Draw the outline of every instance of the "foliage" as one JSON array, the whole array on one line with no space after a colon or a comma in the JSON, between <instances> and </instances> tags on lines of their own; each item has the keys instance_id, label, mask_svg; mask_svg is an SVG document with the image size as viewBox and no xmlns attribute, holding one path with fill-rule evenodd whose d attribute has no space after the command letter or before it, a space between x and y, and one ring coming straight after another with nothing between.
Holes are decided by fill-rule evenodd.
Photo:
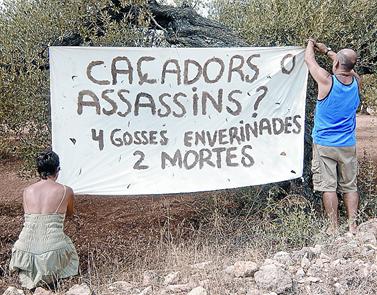
<instances>
[{"instance_id":1,"label":"foliage","mask_svg":"<svg viewBox=\"0 0 377 295\"><path fill-rule=\"evenodd\" d=\"M371 111L376 112L377 110L377 74L369 74L367 75L363 75L362 80L362 107L366 112Z\"/></svg>"},{"instance_id":2,"label":"foliage","mask_svg":"<svg viewBox=\"0 0 377 295\"><path fill-rule=\"evenodd\" d=\"M130 20L126 19L117 22L112 20L111 8L115 9L108 0L93 1L75 0L62 1L54 0L49 1L45 0L33 1L16 0L14 1L5 1L0 12L0 85L1 98L0 103L0 155L18 156L31 163L36 152L50 145L51 141L49 102L48 46L64 44L65 38L83 38L83 46L135 46L148 45L148 40L144 36L142 29L136 29L130 25ZM148 22L148 16L144 13L139 13L139 19L131 21L141 28ZM137 1L121 1L123 6L131 4L143 5L144 0Z\"/></svg>"},{"instance_id":3,"label":"foliage","mask_svg":"<svg viewBox=\"0 0 377 295\"><path fill-rule=\"evenodd\" d=\"M365 221L371 218L377 218L377 170L372 160L370 160L370 155L364 154L364 156L359 163L358 188L359 189L360 201L358 215L359 222Z\"/></svg>"},{"instance_id":4,"label":"foliage","mask_svg":"<svg viewBox=\"0 0 377 295\"><path fill-rule=\"evenodd\" d=\"M249 43L255 46L263 46L304 45L308 37L313 37L337 50L346 47L353 48L360 56L359 68L366 67L375 71L377 60L377 2L365 0L336 0L332 1L318 0L236 0L229 1L225 0L214 0L212 11L212 16L239 32Z\"/></svg>"}]
</instances>

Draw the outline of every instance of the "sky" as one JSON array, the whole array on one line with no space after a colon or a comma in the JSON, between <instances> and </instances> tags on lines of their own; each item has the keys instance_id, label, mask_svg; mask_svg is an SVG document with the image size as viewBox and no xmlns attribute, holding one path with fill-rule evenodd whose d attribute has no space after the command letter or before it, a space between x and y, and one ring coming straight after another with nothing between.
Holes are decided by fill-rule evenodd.
<instances>
[{"instance_id":1,"label":"sky","mask_svg":"<svg viewBox=\"0 0 377 295\"><path fill-rule=\"evenodd\" d=\"M202 16L207 17L208 15L208 9L206 9L202 7L200 7L198 13L200 13ZM174 5L174 0L165 0L165 2L169 5ZM206 4L212 1L210 0L202 0L201 3ZM0 0L0 9L3 5L3 0Z\"/></svg>"},{"instance_id":2,"label":"sky","mask_svg":"<svg viewBox=\"0 0 377 295\"><path fill-rule=\"evenodd\" d=\"M205 17L209 16L208 15L208 9L201 6L200 8L199 6L198 13ZM207 6L205 5L211 2L211 0L210 0L204 0L200 1L203 6ZM174 5L174 0L165 0L166 4L171 5L175 6ZM157 1L160 2L162 1Z\"/></svg>"}]
</instances>

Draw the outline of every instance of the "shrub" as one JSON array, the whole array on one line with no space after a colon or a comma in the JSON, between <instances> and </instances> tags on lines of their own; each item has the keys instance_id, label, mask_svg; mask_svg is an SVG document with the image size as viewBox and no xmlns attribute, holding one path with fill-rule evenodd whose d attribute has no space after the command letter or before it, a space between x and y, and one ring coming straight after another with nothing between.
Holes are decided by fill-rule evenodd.
<instances>
[{"instance_id":1,"label":"shrub","mask_svg":"<svg viewBox=\"0 0 377 295\"><path fill-rule=\"evenodd\" d=\"M375 74L366 74L368 75L363 75L362 80L362 93L361 112L364 113L368 113L370 112L377 113L377 75Z\"/></svg>"},{"instance_id":2,"label":"shrub","mask_svg":"<svg viewBox=\"0 0 377 295\"><path fill-rule=\"evenodd\" d=\"M96 1L73 0L65 1L52 0L32 1L14 0L16 1L5 1L0 12L0 92L2 96L0 102L0 155L5 156L13 155L24 159L30 166L36 153L51 144L49 96L48 46L71 44L76 42L86 46L135 46L148 45L149 41L142 29L144 24L148 22L146 15L140 12L138 21L132 20L140 29L131 26L129 20L113 21L110 8L112 8L111 1L104 0ZM123 5L134 4L142 4L146 1L133 1L121 1Z\"/></svg>"}]
</instances>

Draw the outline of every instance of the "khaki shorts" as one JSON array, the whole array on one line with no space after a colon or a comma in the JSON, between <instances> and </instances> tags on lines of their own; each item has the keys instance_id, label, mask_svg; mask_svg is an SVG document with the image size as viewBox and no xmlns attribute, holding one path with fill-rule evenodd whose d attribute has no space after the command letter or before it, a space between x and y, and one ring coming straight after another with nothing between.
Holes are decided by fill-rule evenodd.
<instances>
[{"instance_id":1,"label":"khaki shorts","mask_svg":"<svg viewBox=\"0 0 377 295\"><path fill-rule=\"evenodd\" d=\"M313 143L313 158L312 162L313 182L314 191L342 192L340 193L357 192L357 181L358 167L356 153L356 146L348 147L335 147L318 145Z\"/></svg>"}]
</instances>

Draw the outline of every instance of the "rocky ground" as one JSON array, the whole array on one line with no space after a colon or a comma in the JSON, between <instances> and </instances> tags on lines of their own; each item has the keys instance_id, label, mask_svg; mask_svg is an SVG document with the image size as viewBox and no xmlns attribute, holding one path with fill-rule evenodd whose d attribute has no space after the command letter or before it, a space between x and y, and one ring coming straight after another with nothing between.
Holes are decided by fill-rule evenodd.
<instances>
[{"instance_id":1,"label":"rocky ground","mask_svg":"<svg viewBox=\"0 0 377 295\"><path fill-rule=\"evenodd\" d=\"M169 273L151 270L142 272L141 281L118 281L108 285L98 286L93 292L87 284L75 284L64 295L89 295L93 294L110 295L145 295L149 294L164 295L172 294L181 295L229 294L238 295L309 294L315 295L346 294L377 294L377 218L360 225L358 233L354 236L348 233L344 235L332 238L329 243L312 247L305 247L297 251L289 252L279 252L264 261L237 261L231 265L225 265L209 260L191 265L184 269L178 269ZM10 286L2 295L13 295L26 294L21 290ZM39 288L33 293L39 295L52 295L54 292Z\"/></svg>"}]
</instances>

